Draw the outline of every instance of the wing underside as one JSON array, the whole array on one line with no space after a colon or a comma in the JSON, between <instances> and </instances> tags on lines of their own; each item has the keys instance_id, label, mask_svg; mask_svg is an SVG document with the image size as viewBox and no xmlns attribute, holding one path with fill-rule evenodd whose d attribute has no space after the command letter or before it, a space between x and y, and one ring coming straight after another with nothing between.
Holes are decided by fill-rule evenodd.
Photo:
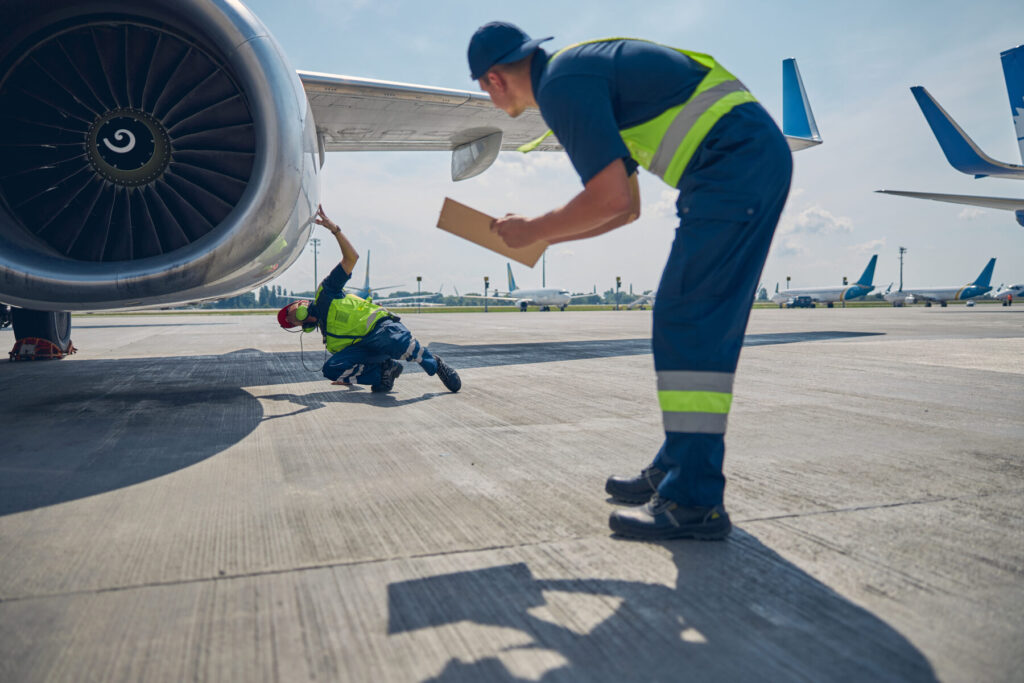
<instances>
[{"instance_id":1,"label":"wing underside","mask_svg":"<svg viewBox=\"0 0 1024 683\"><path fill-rule=\"evenodd\" d=\"M300 71L299 75L308 97L325 151L449 151L494 133L502 132L500 150L511 150L538 137L548 130L538 110L528 110L514 120L495 107L486 95L469 91L431 87L311 72ZM537 148L547 151L563 149L554 137L550 137Z\"/></svg>"}]
</instances>

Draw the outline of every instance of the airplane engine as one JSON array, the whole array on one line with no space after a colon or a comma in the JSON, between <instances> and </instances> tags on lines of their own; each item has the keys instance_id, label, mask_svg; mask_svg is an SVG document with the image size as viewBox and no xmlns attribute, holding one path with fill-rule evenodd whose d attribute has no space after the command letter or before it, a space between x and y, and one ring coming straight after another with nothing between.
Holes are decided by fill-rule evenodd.
<instances>
[{"instance_id":1,"label":"airplane engine","mask_svg":"<svg viewBox=\"0 0 1024 683\"><path fill-rule=\"evenodd\" d=\"M35 311L97 310L177 303L238 294L269 280L295 261L305 244L319 200L320 153L311 112L300 81L263 24L240 3L227 0L6 0L0 4L0 173L0 302Z\"/></svg>"}]
</instances>

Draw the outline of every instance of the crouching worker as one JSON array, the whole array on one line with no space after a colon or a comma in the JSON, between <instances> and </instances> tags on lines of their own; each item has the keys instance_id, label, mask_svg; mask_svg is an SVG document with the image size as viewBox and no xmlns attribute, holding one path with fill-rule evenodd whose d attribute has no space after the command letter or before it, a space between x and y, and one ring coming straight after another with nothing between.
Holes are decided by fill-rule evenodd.
<instances>
[{"instance_id":1,"label":"crouching worker","mask_svg":"<svg viewBox=\"0 0 1024 683\"><path fill-rule=\"evenodd\" d=\"M351 276L358 254L336 224L331 221L320 206L315 221L332 232L341 248L342 260L320 284L314 301L302 300L291 303L279 310L278 321L285 330L301 325L304 332L320 329L328 351L333 354L323 365L322 374L337 385L368 384L373 392L389 392L403 369L402 361L418 362L428 375L437 375L448 391L457 392L461 387L461 380L457 372L418 342L395 314L369 300L344 292L343 288Z\"/></svg>"}]
</instances>

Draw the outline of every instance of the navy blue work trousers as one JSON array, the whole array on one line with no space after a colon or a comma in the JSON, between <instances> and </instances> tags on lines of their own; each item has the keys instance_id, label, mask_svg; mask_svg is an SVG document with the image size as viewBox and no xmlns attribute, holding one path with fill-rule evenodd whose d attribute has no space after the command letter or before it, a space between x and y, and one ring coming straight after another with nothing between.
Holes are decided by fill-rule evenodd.
<instances>
[{"instance_id":1,"label":"navy blue work trousers","mask_svg":"<svg viewBox=\"0 0 1024 683\"><path fill-rule=\"evenodd\" d=\"M385 319L378 323L370 333L357 342L333 354L323 365L322 372L325 377L333 381L341 379L352 383L370 385L381 383L383 366L391 359L419 363L429 376L437 372L437 362L428 349L421 344L401 322L393 319Z\"/></svg>"},{"instance_id":2,"label":"navy blue work trousers","mask_svg":"<svg viewBox=\"0 0 1024 683\"><path fill-rule=\"evenodd\" d=\"M732 384L756 288L791 182L792 158L783 134L759 104L747 104L733 110L713 128L683 174L677 206L680 223L660 282L654 306L652 344L659 389L683 378L697 390L726 385L731 402ZM692 415L664 412L665 440L652 464L668 474L659 487L659 495L686 506L713 506L723 503L725 480L723 472L725 423L727 415L705 415L712 420L704 425Z\"/></svg>"}]
</instances>

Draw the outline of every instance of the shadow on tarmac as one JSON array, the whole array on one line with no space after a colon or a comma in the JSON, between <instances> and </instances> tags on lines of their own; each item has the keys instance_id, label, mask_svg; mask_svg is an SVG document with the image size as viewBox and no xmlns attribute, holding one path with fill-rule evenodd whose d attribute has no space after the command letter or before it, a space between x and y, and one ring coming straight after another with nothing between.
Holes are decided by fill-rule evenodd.
<instances>
[{"instance_id":1,"label":"shadow on tarmac","mask_svg":"<svg viewBox=\"0 0 1024 683\"><path fill-rule=\"evenodd\" d=\"M612 340L594 340L499 344L461 345L438 343L431 343L428 348L433 352L439 353L457 369L561 361L648 354L652 353L650 337ZM831 340L881 335L885 333L834 331L812 331L814 332L749 334L744 337L744 346L755 346Z\"/></svg>"},{"instance_id":2,"label":"shadow on tarmac","mask_svg":"<svg viewBox=\"0 0 1024 683\"><path fill-rule=\"evenodd\" d=\"M189 467L230 447L247 437L265 418L261 401L243 387L327 381L318 373L323 353L272 353L247 349L216 356L191 356L26 362L0 364L2 384L15 390L0 392L0 414L3 420L0 454L0 516L95 495L159 477ZM456 369L646 354L650 353L649 338L487 345L431 344ZM295 403L294 415L337 403L356 402L383 407L396 407L449 394L443 390L411 398L402 398L400 378L396 394L372 394L367 388L354 390L338 386L312 394L276 394L262 398ZM819 332L815 333L748 335L744 344L776 344L864 336L854 332ZM406 364L406 370L422 371L414 364Z\"/></svg>"},{"instance_id":3,"label":"shadow on tarmac","mask_svg":"<svg viewBox=\"0 0 1024 683\"><path fill-rule=\"evenodd\" d=\"M482 626L516 629L530 640L469 662L452 657L432 682L516 681L537 680L547 683L558 681L768 681L791 680L826 681L937 681L928 660L895 629L799 569L744 531L736 528L727 542L672 541L660 544L671 553L677 572L676 586L617 580L587 579L556 580L535 578L526 564L519 563L389 584L388 588L389 636L466 622ZM531 650L534 655L556 653L565 662L546 671L539 679L517 677L501 659L502 653L528 657ZM584 632L571 601L576 594L600 599L610 615ZM547 591L566 595L570 607L561 611L548 607Z\"/></svg>"}]
</instances>

